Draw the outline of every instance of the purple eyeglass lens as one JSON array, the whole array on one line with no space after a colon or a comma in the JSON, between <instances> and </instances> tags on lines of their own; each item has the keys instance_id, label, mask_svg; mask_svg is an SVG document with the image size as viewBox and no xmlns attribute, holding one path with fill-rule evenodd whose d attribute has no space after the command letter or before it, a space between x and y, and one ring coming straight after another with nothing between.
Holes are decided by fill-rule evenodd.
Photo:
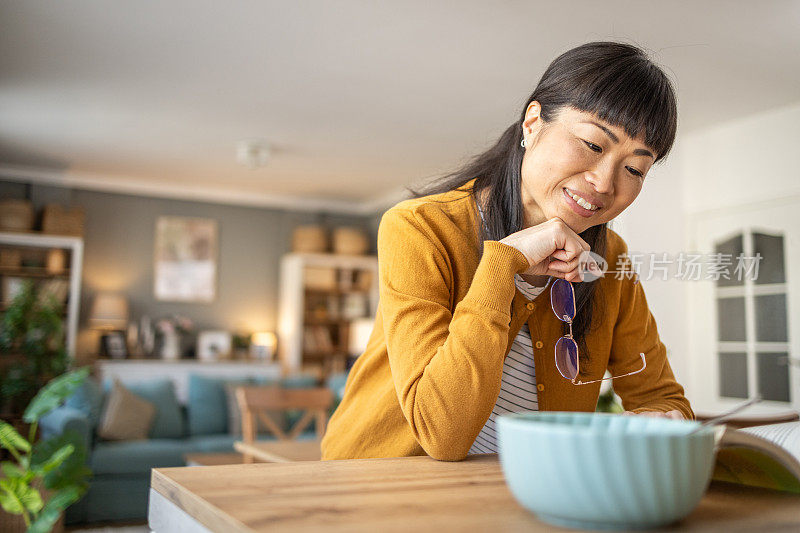
<instances>
[{"instance_id":1,"label":"purple eyeglass lens","mask_svg":"<svg viewBox=\"0 0 800 533\"><path fill-rule=\"evenodd\" d=\"M561 337L555 345L556 363L557 368L563 377L571 380L576 378L578 373L578 349L577 345L573 339L566 337Z\"/></svg>"},{"instance_id":2,"label":"purple eyeglass lens","mask_svg":"<svg viewBox=\"0 0 800 533\"><path fill-rule=\"evenodd\" d=\"M554 283L551 289L551 305L554 312L563 321L565 316L570 320L574 319L575 315L575 306L573 289L570 283L563 279L557 279Z\"/></svg>"}]
</instances>

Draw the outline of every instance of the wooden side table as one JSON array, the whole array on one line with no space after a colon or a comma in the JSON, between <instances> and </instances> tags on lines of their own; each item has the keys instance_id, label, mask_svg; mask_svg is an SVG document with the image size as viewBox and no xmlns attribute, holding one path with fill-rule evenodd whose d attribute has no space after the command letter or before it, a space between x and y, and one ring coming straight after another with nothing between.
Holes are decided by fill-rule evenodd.
<instances>
[{"instance_id":1,"label":"wooden side table","mask_svg":"<svg viewBox=\"0 0 800 533\"><path fill-rule=\"evenodd\" d=\"M231 452L229 453L192 453L184 455L184 458L187 466L214 466L225 465L242 464L244 463L242 453Z\"/></svg>"}]
</instances>

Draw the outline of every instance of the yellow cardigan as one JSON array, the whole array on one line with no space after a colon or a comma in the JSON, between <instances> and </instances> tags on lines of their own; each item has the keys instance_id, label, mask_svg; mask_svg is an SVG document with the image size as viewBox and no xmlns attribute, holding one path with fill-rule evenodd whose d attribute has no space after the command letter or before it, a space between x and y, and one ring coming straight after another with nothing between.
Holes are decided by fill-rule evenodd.
<instances>
[{"instance_id":1,"label":"yellow cardigan","mask_svg":"<svg viewBox=\"0 0 800 533\"><path fill-rule=\"evenodd\" d=\"M532 339L540 411L595 411L600 383L576 386L559 374L554 361L554 344L561 335L561 323L551 310L549 288L532 302L517 290L512 277L528 269L528 261L520 251L497 241L484 241L484 254L479 258L477 246L478 212L469 190L474 180L458 189L436 195L402 201L384 213L378 228L379 302L375 325L364 353L356 361L347 380L343 400L331 418L322 443L322 459L395 457L427 454L439 460L462 460L489 416L499 394L503 361L524 321L528 323ZM695 418L681 385L676 382L641 285L609 275L597 281L602 297L595 297L593 325L586 339L591 358L588 365L581 361L579 380L600 379L607 368L614 376L641 368L640 351L645 353L647 365L643 372L612 381L625 409L638 412L680 410L686 418ZM617 264L617 256L627 251L625 241L609 229L606 258L612 270Z\"/></svg>"}]
</instances>

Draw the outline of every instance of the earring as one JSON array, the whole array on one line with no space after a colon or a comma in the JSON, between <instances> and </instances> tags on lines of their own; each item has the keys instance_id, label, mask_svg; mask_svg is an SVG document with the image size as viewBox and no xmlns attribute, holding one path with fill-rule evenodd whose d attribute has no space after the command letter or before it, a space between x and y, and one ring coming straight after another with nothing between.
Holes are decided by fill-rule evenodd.
<instances>
[{"instance_id":1,"label":"earring","mask_svg":"<svg viewBox=\"0 0 800 533\"><path fill-rule=\"evenodd\" d=\"M521 147L526 148L527 143L526 142L525 138L523 137L520 144Z\"/></svg>"}]
</instances>

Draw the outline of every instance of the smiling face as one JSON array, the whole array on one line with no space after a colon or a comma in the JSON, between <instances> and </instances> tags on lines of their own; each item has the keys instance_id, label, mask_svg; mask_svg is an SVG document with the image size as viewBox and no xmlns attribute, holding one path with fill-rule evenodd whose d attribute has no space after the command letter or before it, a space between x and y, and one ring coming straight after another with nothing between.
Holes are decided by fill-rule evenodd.
<instances>
[{"instance_id":1,"label":"smiling face","mask_svg":"<svg viewBox=\"0 0 800 533\"><path fill-rule=\"evenodd\" d=\"M525 227L536 225L558 216L577 233L612 220L632 203L641 190L645 176L654 162L654 151L647 147L640 138L632 139L622 129L600 120L596 115L567 106L550 122L545 124L540 116L541 106L535 101L529 105L523 125L523 132L527 145L521 168L521 192L525 213Z\"/></svg>"}]
</instances>

